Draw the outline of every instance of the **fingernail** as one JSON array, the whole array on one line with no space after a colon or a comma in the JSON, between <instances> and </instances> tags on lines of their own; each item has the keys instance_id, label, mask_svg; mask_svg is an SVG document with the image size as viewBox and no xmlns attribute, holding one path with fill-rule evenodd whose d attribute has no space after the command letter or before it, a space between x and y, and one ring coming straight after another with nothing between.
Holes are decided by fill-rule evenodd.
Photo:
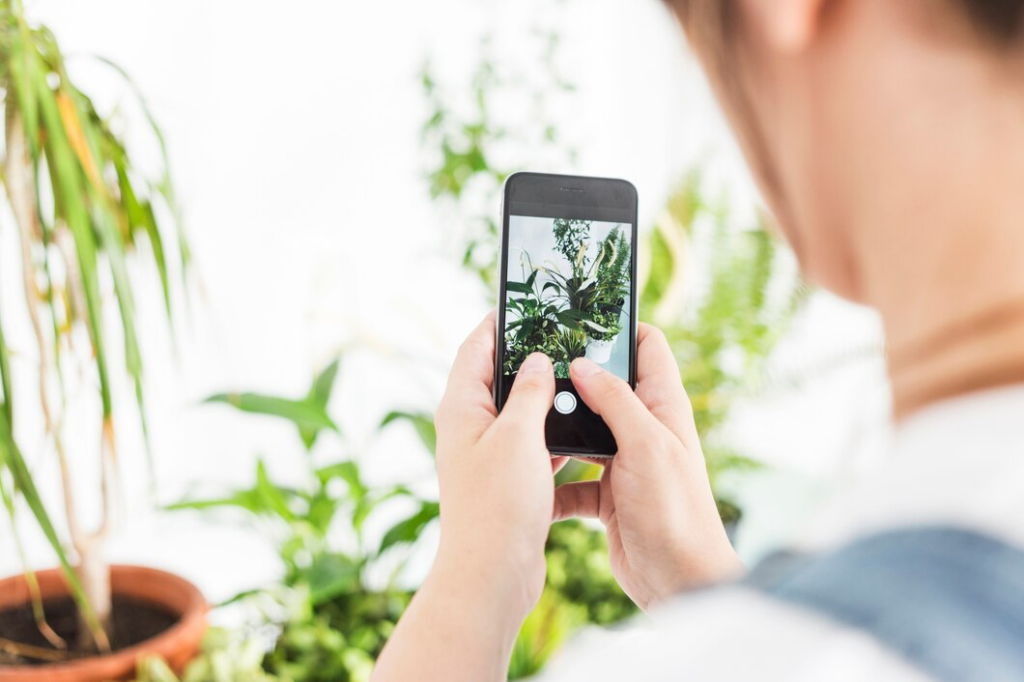
<instances>
[{"instance_id":1,"label":"fingernail","mask_svg":"<svg viewBox=\"0 0 1024 682\"><path fill-rule=\"evenodd\" d=\"M604 371L599 365L584 357L580 357L573 361L572 366L575 373L582 377L587 377L592 376Z\"/></svg>"},{"instance_id":2,"label":"fingernail","mask_svg":"<svg viewBox=\"0 0 1024 682\"><path fill-rule=\"evenodd\" d=\"M524 361L520 368L519 373L524 374L538 372L550 372L552 367L549 359L543 353L533 353Z\"/></svg>"}]
</instances>

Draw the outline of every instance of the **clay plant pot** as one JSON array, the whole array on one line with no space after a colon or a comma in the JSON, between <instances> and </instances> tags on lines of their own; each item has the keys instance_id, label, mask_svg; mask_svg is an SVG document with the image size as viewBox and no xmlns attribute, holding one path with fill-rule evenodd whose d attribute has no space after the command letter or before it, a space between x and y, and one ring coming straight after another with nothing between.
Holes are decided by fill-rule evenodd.
<instances>
[{"instance_id":1,"label":"clay plant pot","mask_svg":"<svg viewBox=\"0 0 1024 682\"><path fill-rule=\"evenodd\" d=\"M151 568L118 565L111 568L112 589L114 596L150 604L178 617L177 621L166 630L137 644L103 655L70 660L65 662L33 666L0 666L0 682L98 682L133 679L139 659L154 656L162 657L174 670L180 671L196 654L206 627L207 604L199 590L188 581L173 574ZM0 580L0 612L29 602L29 591L23 575ZM57 568L37 573L44 602L68 597L68 589L62 572Z\"/></svg>"}]
</instances>

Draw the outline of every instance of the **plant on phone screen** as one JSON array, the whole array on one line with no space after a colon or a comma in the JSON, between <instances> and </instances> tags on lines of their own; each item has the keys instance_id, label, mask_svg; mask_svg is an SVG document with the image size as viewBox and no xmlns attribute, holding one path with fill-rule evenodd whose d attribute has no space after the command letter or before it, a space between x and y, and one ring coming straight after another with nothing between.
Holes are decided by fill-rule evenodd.
<instances>
[{"instance_id":1,"label":"plant on phone screen","mask_svg":"<svg viewBox=\"0 0 1024 682\"><path fill-rule=\"evenodd\" d=\"M515 374L521 364L529 354L540 351L549 354L551 340L557 335L561 311L553 296L549 293L551 288L548 283L541 283L537 277L545 269L533 267L529 255L523 253L523 273L529 273L524 282L508 282L506 286L508 294L506 306L505 342L506 346L504 373L508 375Z\"/></svg>"},{"instance_id":2,"label":"plant on phone screen","mask_svg":"<svg viewBox=\"0 0 1024 682\"><path fill-rule=\"evenodd\" d=\"M609 329L604 333L596 331L588 334L593 340L611 340L622 330L621 318L630 290L630 242L620 228L616 226L600 244L599 253L603 256L597 267L597 292L592 319L600 325Z\"/></svg>"},{"instance_id":3,"label":"plant on phone screen","mask_svg":"<svg viewBox=\"0 0 1024 682\"><path fill-rule=\"evenodd\" d=\"M553 231L556 242L556 249L572 266L574 276L581 273L585 263L586 250L589 245L589 240L591 221L571 219L556 219L553 223Z\"/></svg>"},{"instance_id":4,"label":"plant on phone screen","mask_svg":"<svg viewBox=\"0 0 1024 682\"><path fill-rule=\"evenodd\" d=\"M569 365L577 358L585 355L587 339L586 335L580 330L567 328L560 328L552 340L547 352L548 356L552 359L556 378L569 379Z\"/></svg>"},{"instance_id":5,"label":"plant on phone screen","mask_svg":"<svg viewBox=\"0 0 1024 682\"><path fill-rule=\"evenodd\" d=\"M628 243L618 227L599 243L593 259L588 255L592 244L590 237L591 223L585 220L554 220L553 229L556 241L556 249L568 262L568 275L555 265L545 270L551 281L546 285L554 289L562 308L558 314L559 322L565 327L582 331L592 340L605 340L614 338L621 330L620 317L628 290L628 275L622 276L628 266Z\"/></svg>"}]
</instances>

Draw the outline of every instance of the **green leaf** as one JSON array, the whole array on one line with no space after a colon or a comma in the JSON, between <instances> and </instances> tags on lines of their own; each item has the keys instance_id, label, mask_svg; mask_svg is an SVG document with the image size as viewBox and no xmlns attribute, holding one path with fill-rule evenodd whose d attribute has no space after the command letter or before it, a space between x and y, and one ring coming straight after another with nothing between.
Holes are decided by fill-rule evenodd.
<instances>
[{"instance_id":1,"label":"green leaf","mask_svg":"<svg viewBox=\"0 0 1024 682\"><path fill-rule=\"evenodd\" d=\"M265 508L271 510L283 519L290 522L295 520L295 516L289 507L283 490L279 489L270 479L267 474L264 462L260 460L257 464L256 490Z\"/></svg>"},{"instance_id":2,"label":"green leaf","mask_svg":"<svg viewBox=\"0 0 1024 682\"><path fill-rule=\"evenodd\" d=\"M315 379L307 398L307 402L321 407L325 413L329 402L340 366L340 358L335 360L324 369ZM299 426L300 435L307 450L312 448L321 429Z\"/></svg>"},{"instance_id":3,"label":"green leaf","mask_svg":"<svg viewBox=\"0 0 1024 682\"><path fill-rule=\"evenodd\" d=\"M512 292L526 294L533 294L533 290L532 287L525 283L513 282L506 282L506 289Z\"/></svg>"},{"instance_id":4,"label":"green leaf","mask_svg":"<svg viewBox=\"0 0 1024 682\"><path fill-rule=\"evenodd\" d=\"M439 503L424 501L417 512L396 524L385 533L378 550L378 556L395 545L413 543L419 538L426 526L436 519L439 515Z\"/></svg>"},{"instance_id":5,"label":"green leaf","mask_svg":"<svg viewBox=\"0 0 1024 682\"><path fill-rule=\"evenodd\" d=\"M95 59L116 71L133 91L153 134L157 141L162 159L163 175L156 187L165 202L175 215L177 225L178 253L183 274L189 270L191 259L190 248L178 214L176 195L170 170L171 166L166 138L141 89L127 71L114 62L103 57L94 55ZM154 233L150 233L150 240L154 240Z\"/></svg>"},{"instance_id":6,"label":"green leaf","mask_svg":"<svg viewBox=\"0 0 1024 682\"><path fill-rule=\"evenodd\" d=\"M340 357L331 362L316 378L310 392L309 396L310 400L326 405L330 398L340 365Z\"/></svg>"},{"instance_id":7,"label":"green leaf","mask_svg":"<svg viewBox=\"0 0 1024 682\"><path fill-rule=\"evenodd\" d=\"M259 494L254 490L245 490L236 492L226 497L191 500L186 500L171 504L164 507L165 511L174 511L187 510L204 511L212 509L225 507L242 509L255 514L265 513L263 501Z\"/></svg>"},{"instance_id":8,"label":"green leaf","mask_svg":"<svg viewBox=\"0 0 1024 682\"><path fill-rule=\"evenodd\" d=\"M315 473L323 485L335 478L343 479L348 487L348 494L358 503L364 498L369 490L362 480L358 465L352 461L342 461L317 469Z\"/></svg>"},{"instance_id":9,"label":"green leaf","mask_svg":"<svg viewBox=\"0 0 1024 682\"><path fill-rule=\"evenodd\" d=\"M433 416L425 413L414 413L398 411L391 411L382 421L380 426L381 430L394 422L403 421L410 423L414 428L421 441L433 457L436 455L437 435Z\"/></svg>"},{"instance_id":10,"label":"green leaf","mask_svg":"<svg viewBox=\"0 0 1024 682\"><path fill-rule=\"evenodd\" d=\"M36 72L39 68L38 57L32 50L31 39L22 20L19 32L9 32L11 43L8 67L17 103L17 107L22 117L33 158L38 158L39 138L39 107L35 92Z\"/></svg>"},{"instance_id":11,"label":"green leaf","mask_svg":"<svg viewBox=\"0 0 1024 682\"><path fill-rule=\"evenodd\" d=\"M323 553L314 556L311 565L304 573L310 590L310 598L314 605L329 601L341 594L352 592L359 588L359 565L348 556L338 553Z\"/></svg>"},{"instance_id":12,"label":"green leaf","mask_svg":"<svg viewBox=\"0 0 1024 682\"><path fill-rule=\"evenodd\" d=\"M35 84L47 133L45 149L52 180L55 203L73 235L86 306L87 319L99 377L103 416L108 419L112 413L111 383L109 376L102 323L102 304L100 293L96 242L88 212L84 199L87 193L79 161L70 144L55 96L48 84L44 73L38 73Z\"/></svg>"},{"instance_id":13,"label":"green leaf","mask_svg":"<svg viewBox=\"0 0 1024 682\"><path fill-rule=\"evenodd\" d=\"M97 633L103 632L102 627L91 604L89 603L77 573L71 564L47 512L27 466L14 439L11 425L8 421L6 411L0 409L0 469L5 468L11 473L15 488L27 503L46 539L55 553L62 568L73 598L92 632Z\"/></svg>"},{"instance_id":14,"label":"green leaf","mask_svg":"<svg viewBox=\"0 0 1024 682\"><path fill-rule=\"evenodd\" d=\"M11 384L11 378L9 358L9 352L5 340L2 324L0 324L0 390L2 390L2 401L0 401L0 408L5 414L8 423L13 424L13 396Z\"/></svg>"},{"instance_id":15,"label":"green leaf","mask_svg":"<svg viewBox=\"0 0 1024 682\"><path fill-rule=\"evenodd\" d=\"M314 404L307 400L298 401L255 393L229 393L215 395L206 399L206 403L221 403L229 405L243 412L283 418L294 424L300 431L304 429L319 431L323 430L338 431L337 427L327 414L323 405Z\"/></svg>"},{"instance_id":16,"label":"green leaf","mask_svg":"<svg viewBox=\"0 0 1024 682\"><path fill-rule=\"evenodd\" d=\"M296 517L288 503L299 494L293 489L277 485L270 480L263 461L259 459L257 463L256 482L251 489L238 490L226 496L204 499L185 500L163 507L168 511L192 510L203 511L219 508L232 508L241 509L257 515L276 516L288 522L294 521Z\"/></svg>"}]
</instances>

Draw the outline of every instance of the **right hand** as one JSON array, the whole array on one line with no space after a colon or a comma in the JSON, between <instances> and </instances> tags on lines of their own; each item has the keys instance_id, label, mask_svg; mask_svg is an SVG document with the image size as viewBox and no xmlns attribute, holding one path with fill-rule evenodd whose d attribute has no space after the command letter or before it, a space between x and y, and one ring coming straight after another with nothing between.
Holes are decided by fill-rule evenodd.
<instances>
[{"instance_id":1,"label":"right hand","mask_svg":"<svg viewBox=\"0 0 1024 682\"><path fill-rule=\"evenodd\" d=\"M571 379L584 402L605 421L615 436L619 452L606 466L600 480L564 484L556 490L554 514L555 521L573 517L597 517L606 526L612 571L627 595L645 611L683 590L736 577L745 571L727 537L713 497L689 399L682 386L678 366L661 330L641 323L638 333L636 392L630 389L628 383L583 357L571 364Z\"/></svg>"}]
</instances>

